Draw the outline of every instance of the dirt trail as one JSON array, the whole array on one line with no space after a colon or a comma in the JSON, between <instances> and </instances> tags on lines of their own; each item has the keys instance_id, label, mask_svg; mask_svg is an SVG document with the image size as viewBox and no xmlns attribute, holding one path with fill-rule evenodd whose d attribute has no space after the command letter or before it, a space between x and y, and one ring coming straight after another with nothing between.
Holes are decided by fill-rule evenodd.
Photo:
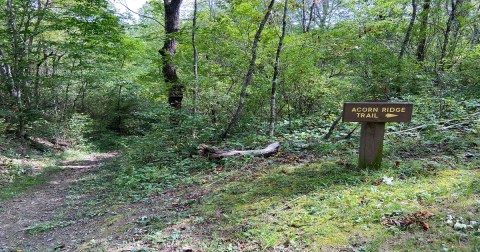
<instances>
[{"instance_id":1,"label":"dirt trail","mask_svg":"<svg viewBox=\"0 0 480 252\"><path fill-rule=\"evenodd\" d=\"M0 252L21 250L26 251L50 251L55 250L70 251L83 242L94 236L96 229L90 219L76 219L78 209L74 207L69 207L67 200L70 188L77 182L94 171L105 161L118 155L118 153L106 153L108 154L93 155L83 160L69 162L65 162L59 165L63 169L52 174L45 185L23 194L11 200L0 203ZM32 233L32 227L38 227L34 230L39 230L44 227L46 232ZM88 195L84 195L80 197L88 197Z\"/></svg>"}]
</instances>

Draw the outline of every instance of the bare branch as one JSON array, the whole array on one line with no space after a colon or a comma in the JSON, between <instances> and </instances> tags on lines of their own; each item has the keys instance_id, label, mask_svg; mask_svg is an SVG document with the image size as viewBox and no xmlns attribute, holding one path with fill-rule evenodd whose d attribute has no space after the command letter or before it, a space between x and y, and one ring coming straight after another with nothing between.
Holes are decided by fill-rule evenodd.
<instances>
[{"instance_id":1,"label":"bare branch","mask_svg":"<svg viewBox=\"0 0 480 252\"><path fill-rule=\"evenodd\" d=\"M129 8L126 4L121 1L119 1L113 0L114 3L118 3L124 7L129 11L141 17L149 19L155 22L162 27L165 28L164 24L155 18L151 16L145 15L137 12Z\"/></svg>"}]
</instances>

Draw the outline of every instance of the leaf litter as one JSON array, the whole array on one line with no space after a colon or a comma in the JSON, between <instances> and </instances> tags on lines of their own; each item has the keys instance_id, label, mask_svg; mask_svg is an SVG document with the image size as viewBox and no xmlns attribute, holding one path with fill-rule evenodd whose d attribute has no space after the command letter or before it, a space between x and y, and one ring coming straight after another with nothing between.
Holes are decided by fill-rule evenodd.
<instances>
[{"instance_id":1,"label":"leaf litter","mask_svg":"<svg viewBox=\"0 0 480 252\"><path fill-rule=\"evenodd\" d=\"M382 224L388 227L400 227L404 229L414 224L420 224L421 227L426 231L430 229L429 223L424 219L428 219L436 214L426 211L422 212L419 212L411 214L399 216L383 216L381 220Z\"/></svg>"}]
</instances>

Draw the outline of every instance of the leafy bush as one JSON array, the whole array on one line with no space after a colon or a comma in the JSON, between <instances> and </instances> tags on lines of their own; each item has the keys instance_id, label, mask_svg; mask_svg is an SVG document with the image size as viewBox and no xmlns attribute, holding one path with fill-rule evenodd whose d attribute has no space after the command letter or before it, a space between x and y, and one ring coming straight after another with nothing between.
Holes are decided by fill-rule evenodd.
<instances>
[{"instance_id":1,"label":"leafy bush","mask_svg":"<svg viewBox=\"0 0 480 252\"><path fill-rule=\"evenodd\" d=\"M134 190L130 193L151 194L175 186L180 180L186 180L196 172L207 170L213 166L209 161L196 155L199 144L211 141L216 134L216 130L210 126L208 118L201 116L195 116L171 111L168 113L161 111L158 115L163 123L156 124L152 130L143 136L132 136L126 139L123 143L125 152L122 158L118 161L121 171L115 181L116 185L129 190ZM169 114L174 116L182 123L172 123L169 118Z\"/></svg>"},{"instance_id":2,"label":"leafy bush","mask_svg":"<svg viewBox=\"0 0 480 252\"><path fill-rule=\"evenodd\" d=\"M88 115L76 113L71 116L71 117L66 123L63 134L68 143L74 148L84 149L89 147L88 144L89 136L93 131L93 121Z\"/></svg>"}]
</instances>

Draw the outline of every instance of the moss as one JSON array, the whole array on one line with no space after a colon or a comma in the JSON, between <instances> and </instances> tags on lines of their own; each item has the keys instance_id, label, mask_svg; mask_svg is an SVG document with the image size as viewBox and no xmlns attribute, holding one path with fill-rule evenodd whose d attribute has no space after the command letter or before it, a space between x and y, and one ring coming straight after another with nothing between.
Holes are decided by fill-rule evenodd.
<instances>
[{"instance_id":1,"label":"moss","mask_svg":"<svg viewBox=\"0 0 480 252\"><path fill-rule=\"evenodd\" d=\"M381 224L381 218L392 213L407 214L423 211L431 211L441 216L447 204L451 210L459 213L473 209L475 200L468 199L476 189L476 180L480 175L479 170L437 170L429 172L417 170L407 177L399 178L395 170L386 170L358 172L330 164L319 163L294 167L282 166L271 169L269 173L252 180L232 183L222 189L221 193L215 195L199 206L204 213L221 212L220 220L225 229L233 230L233 226L243 226L248 223L247 230L242 231L240 236L247 241L260 241L260 247L266 250L284 248L316 251L326 248L342 248L351 246L357 236L369 241L364 243L361 248L374 250L391 242L392 237L411 237L411 232L420 235L424 233L420 226L412 226L411 230L391 229ZM430 243L419 241L410 243L400 238L396 238L413 248L420 246L431 248ZM428 221L433 225L443 225L441 218L437 217ZM394 177L393 184L381 183L383 177ZM374 185L375 181L380 181L380 185ZM441 232L434 235L441 237ZM387 247L395 250L393 245ZM453 245L454 241L446 243Z\"/></svg>"}]
</instances>

